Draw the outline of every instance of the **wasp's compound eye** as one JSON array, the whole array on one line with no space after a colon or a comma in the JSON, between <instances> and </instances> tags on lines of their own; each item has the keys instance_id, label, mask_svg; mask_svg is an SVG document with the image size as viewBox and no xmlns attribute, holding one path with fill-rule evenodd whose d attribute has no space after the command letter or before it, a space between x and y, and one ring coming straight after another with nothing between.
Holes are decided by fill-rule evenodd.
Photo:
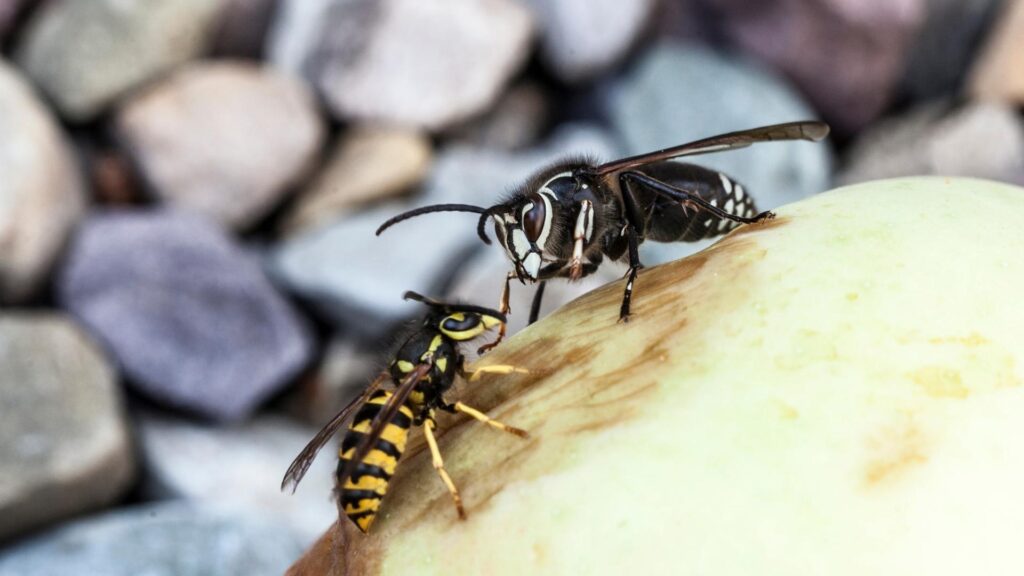
<instances>
[{"instance_id":1,"label":"wasp's compound eye","mask_svg":"<svg viewBox=\"0 0 1024 576\"><path fill-rule=\"evenodd\" d=\"M522 226L525 233L530 242L536 242L541 235L544 228L546 213L545 203L538 193L531 193L528 197L533 205L524 212L522 219Z\"/></svg>"}]
</instances>

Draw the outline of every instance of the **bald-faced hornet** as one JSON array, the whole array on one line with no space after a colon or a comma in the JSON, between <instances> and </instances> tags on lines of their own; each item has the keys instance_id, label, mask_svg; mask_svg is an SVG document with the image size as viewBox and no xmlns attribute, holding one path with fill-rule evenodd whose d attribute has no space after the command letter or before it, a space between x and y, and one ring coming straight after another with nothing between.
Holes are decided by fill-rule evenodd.
<instances>
[{"instance_id":1,"label":"bald-faced hornet","mask_svg":"<svg viewBox=\"0 0 1024 576\"><path fill-rule=\"evenodd\" d=\"M515 267L507 276L501 299L501 312L508 312L509 282L514 276L524 283L540 282L531 309L531 322L536 319L546 279L565 277L574 280L594 272L605 257L615 260L627 259L629 266L619 320L628 320L634 280L641 266L637 248L645 239L660 242L690 242L723 234L742 223L756 223L775 216L770 212L758 212L752 198L743 186L721 173L690 164L672 162L675 158L742 148L758 142L790 140L820 141L830 133L828 125L815 121L802 121L762 127L720 135L653 152L600 164L585 160L567 160L540 171L503 203L487 207L462 204L430 205L400 214L380 225L377 235L396 223L427 213L451 211L479 213L477 233L485 243L490 244L484 228L488 217L494 222L494 232Z\"/></svg>"}]
</instances>

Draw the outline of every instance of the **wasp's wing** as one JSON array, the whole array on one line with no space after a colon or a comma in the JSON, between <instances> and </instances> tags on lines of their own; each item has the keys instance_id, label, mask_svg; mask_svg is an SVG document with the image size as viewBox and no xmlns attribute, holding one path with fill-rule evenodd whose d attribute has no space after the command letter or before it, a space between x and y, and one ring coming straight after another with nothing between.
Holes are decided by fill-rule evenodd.
<instances>
[{"instance_id":1,"label":"wasp's wing","mask_svg":"<svg viewBox=\"0 0 1024 576\"><path fill-rule=\"evenodd\" d=\"M759 142L797 140L819 141L826 137L830 130L827 124L817 121L798 121L749 129L715 136L657 151L621 159L598 166L594 171L598 174L607 174L652 163L681 157L743 148Z\"/></svg>"},{"instance_id":2,"label":"wasp's wing","mask_svg":"<svg viewBox=\"0 0 1024 576\"><path fill-rule=\"evenodd\" d=\"M428 374L432 367L432 363L421 363L416 366L405 378L373 419L362 439L355 447L353 455L346 463L338 477L338 484L341 488L377 442L388 423L390 423L420 381Z\"/></svg>"},{"instance_id":3,"label":"wasp's wing","mask_svg":"<svg viewBox=\"0 0 1024 576\"><path fill-rule=\"evenodd\" d=\"M323 427L305 447L294 460L289 467L280 485L283 492L290 484L293 493L310 467L317 454L331 437L339 430L344 423L359 406L363 405L388 377L386 371L370 384L359 396L354 399Z\"/></svg>"}]
</instances>

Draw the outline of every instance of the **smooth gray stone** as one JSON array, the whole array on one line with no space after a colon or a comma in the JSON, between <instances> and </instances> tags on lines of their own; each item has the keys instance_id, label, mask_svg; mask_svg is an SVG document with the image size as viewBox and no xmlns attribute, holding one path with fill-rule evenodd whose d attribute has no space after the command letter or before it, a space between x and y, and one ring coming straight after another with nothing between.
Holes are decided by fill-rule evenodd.
<instances>
[{"instance_id":1,"label":"smooth gray stone","mask_svg":"<svg viewBox=\"0 0 1024 576\"><path fill-rule=\"evenodd\" d=\"M205 510L185 503L169 503L135 507L85 519L39 536L0 555L0 576L54 576L58 575L109 576L279 576L302 552L300 544L288 529L259 515L259 509L244 515Z\"/></svg>"},{"instance_id":2,"label":"smooth gray stone","mask_svg":"<svg viewBox=\"0 0 1024 576\"><path fill-rule=\"evenodd\" d=\"M15 51L15 59L55 105L63 116L74 121L88 121L104 111L115 99L166 71L201 54L208 44L215 20L223 6L223 0L91 0L47 2L33 14Z\"/></svg>"},{"instance_id":3,"label":"smooth gray stone","mask_svg":"<svg viewBox=\"0 0 1024 576\"><path fill-rule=\"evenodd\" d=\"M290 382L311 358L312 343L303 322L269 282L256 262L211 222L170 210L100 210L85 220L76 233L58 283L58 301L74 314L107 346L135 387L158 401L215 419L230 420L242 418L253 412L263 400Z\"/></svg>"},{"instance_id":4,"label":"smooth gray stone","mask_svg":"<svg viewBox=\"0 0 1024 576\"><path fill-rule=\"evenodd\" d=\"M144 412L137 416L140 444L146 467L143 491L148 497L184 499L206 510L223 510L241 513L256 511L290 529L303 546L312 544L339 516L333 499L334 476L339 438L327 443L294 494L280 489L281 480L290 464L319 428L301 425L282 416L261 416L236 426L217 426L153 412Z\"/></svg>"},{"instance_id":5,"label":"smooth gray stone","mask_svg":"<svg viewBox=\"0 0 1024 576\"><path fill-rule=\"evenodd\" d=\"M122 411L122 396L114 373L97 345L67 317L58 314L22 311L0 313L0 490L0 542L63 518L110 504L130 486L135 466L129 431Z\"/></svg>"},{"instance_id":6,"label":"smooth gray stone","mask_svg":"<svg viewBox=\"0 0 1024 576\"><path fill-rule=\"evenodd\" d=\"M70 144L53 116L18 70L0 59L0 195L0 303L19 303L29 300L36 294L48 275L72 227L83 216L86 200L78 165Z\"/></svg>"}]
</instances>

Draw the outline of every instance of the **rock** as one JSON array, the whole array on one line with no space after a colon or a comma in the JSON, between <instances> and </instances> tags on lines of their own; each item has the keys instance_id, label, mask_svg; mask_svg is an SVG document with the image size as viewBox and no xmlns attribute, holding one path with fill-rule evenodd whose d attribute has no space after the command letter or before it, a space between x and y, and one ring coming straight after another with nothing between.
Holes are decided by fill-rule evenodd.
<instances>
[{"instance_id":1,"label":"rock","mask_svg":"<svg viewBox=\"0 0 1024 576\"><path fill-rule=\"evenodd\" d=\"M463 417L441 417L439 448L451 478L460 490L467 518L460 521L426 450L411 455L398 467L371 532L363 536L347 519L338 524L288 574L388 576L702 574L721 576L827 573L831 576L925 574L938 576L1024 573L1016 535L1024 519L1024 502L1013 496L1024 479L1024 309L1024 236L1017 225L1024 217L1024 189L992 182L943 178L912 178L863 184L822 194L779 209L779 217L766 225L743 227L699 255L643 271L637 280L634 315L626 325L616 321L623 282L592 292L494 349L479 364L519 366L529 373L489 377L457 387L452 396L532 435L527 441Z\"/></svg>"},{"instance_id":2,"label":"rock","mask_svg":"<svg viewBox=\"0 0 1024 576\"><path fill-rule=\"evenodd\" d=\"M407 203L392 202L338 221L327 227L289 239L271 253L268 263L272 275L293 292L306 299L331 321L360 339L379 337L393 329L398 322L422 310L419 304L401 302L402 294L408 289L438 296L471 254L482 247L476 235L476 217L469 214L438 214L412 219L376 238L373 233L385 220L414 206ZM488 206L534 171L569 153L598 153L610 158L612 146L605 134L591 128L566 127L544 146L520 153L480 150L474 147L455 147L441 152L421 196L414 205L459 202ZM496 301L498 294L477 296L484 301Z\"/></svg>"},{"instance_id":3,"label":"rock","mask_svg":"<svg viewBox=\"0 0 1024 576\"><path fill-rule=\"evenodd\" d=\"M542 57L559 78L568 82L576 82L594 77L622 60L649 22L656 0L643 0L628 2L613 0L527 0L527 4L533 9L542 37Z\"/></svg>"},{"instance_id":4,"label":"rock","mask_svg":"<svg viewBox=\"0 0 1024 576\"><path fill-rule=\"evenodd\" d=\"M947 115L949 107L943 103L934 103L920 107L902 117L885 120L862 134L850 147L843 169L837 179L845 184L881 178L911 175L971 176L1012 182L1024 175L1024 124L1013 108L1001 104L973 102Z\"/></svg>"},{"instance_id":5,"label":"rock","mask_svg":"<svg viewBox=\"0 0 1024 576\"><path fill-rule=\"evenodd\" d=\"M1008 0L1005 4L997 24L972 67L969 82L969 91L972 97L1020 105L1024 102L1024 0Z\"/></svg>"},{"instance_id":6,"label":"rock","mask_svg":"<svg viewBox=\"0 0 1024 576\"><path fill-rule=\"evenodd\" d=\"M1003 0L976 0L968 3L957 0L926 0L926 18L911 47L902 78L902 92L912 100L930 100L958 92L978 45L985 35Z\"/></svg>"},{"instance_id":7,"label":"rock","mask_svg":"<svg viewBox=\"0 0 1024 576\"><path fill-rule=\"evenodd\" d=\"M155 413L143 413L138 419L142 450L146 464L147 475L144 491L148 497L183 499L205 510L221 510L243 514L254 510L290 530L303 545L308 545L339 516L332 499L333 474L337 464L336 441L328 442L294 495L280 490L280 481L291 462L318 430L298 425L282 417L262 416L236 427L215 427Z\"/></svg>"},{"instance_id":8,"label":"rock","mask_svg":"<svg viewBox=\"0 0 1024 576\"><path fill-rule=\"evenodd\" d=\"M260 59L263 53L263 49L274 15L278 8L278 0L225 0L225 4L219 16L212 38L212 52L214 56L256 59Z\"/></svg>"},{"instance_id":9,"label":"rock","mask_svg":"<svg viewBox=\"0 0 1024 576\"><path fill-rule=\"evenodd\" d=\"M0 4L0 40L3 40L15 24L21 10L24 8L25 0L6 0Z\"/></svg>"},{"instance_id":10,"label":"rock","mask_svg":"<svg viewBox=\"0 0 1024 576\"><path fill-rule=\"evenodd\" d=\"M397 128L365 127L345 134L335 145L327 162L313 181L289 210L282 226L287 234L313 229L323 225L368 202L387 198L409 190L424 179L432 162L432 144L425 135L416 131Z\"/></svg>"},{"instance_id":11,"label":"rock","mask_svg":"<svg viewBox=\"0 0 1024 576\"><path fill-rule=\"evenodd\" d=\"M109 104L131 89L200 54L206 47L210 30L221 7L221 0L97 0L86 2L48 2L34 14L16 51L16 60L65 117L73 121L88 121L106 109Z\"/></svg>"},{"instance_id":12,"label":"rock","mask_svg":"<svg viewBox=\"0 0 1024 576\"><path fill-rule=\"evenodd\" d=\"M523 83L512 87L504 93L492 109L484 115L455 126L448 131L447 136L459 142L465 142L481 147L508 150L521 149L536 143L548 126L553 110L545 90L541 85L534 83Z\"/></svg>"},{"instance_id":13,"label":"rock","mask_svg":"<svg viewBox=\"0 0 1024 576\"><path fill-rule=\"evenodd\" d=\"M157 86L127 103L117 116L118 134L137 160L158 198L177 207L203 214L232 227L242 229L252 226L276 206L286 192L302 178L317 158L324 139L324 126L312 94L300 80L255 64L222 62L185 68Z\"/></svg>"},{"instance_id":14,"label":"rock","mask_svg":"<svg viewBox=\"0 0 1024 576\"><path fill-rule=\"evenodd\" d=\"M85 201L81 177L71 146L51 115L16 70L0 59L0 131L4 135L0 142L0 268L0 303L23 302L32 297L45 279L71 228L83 213Z\"/></svg>"},{"instance_id":15,"label":"rock","mask_svg":"<svg viewBox=\"0 0 1024 576\"><path fill-rule=\"evenodd\" d=\"M707 6L718 13L725 36L744 50L752 53L789 76L833 127L843 132L854 132L881 114L892 99L903 73L907 54L925 16L925 0L868 0L857 2L846 0L788 0L769 3L752 3L745 0L706 0ZM700 81L701 86L719 87L707 81Z\"/></svg>"},{"instance_id":16,"label":"rock","mask_svg":"<svg viewBox=\"0 0 1024 576\"><path fill-rule=\"evenodd\" d=\"M281 574L302 548L296 539L280 525L253 515L240 516L208 511L182 503L171 503L141 506L79 521L6 551L0 558L0 576L48 576L56 574L84 574L110 576L246 576L260 574Z\"/></svg>"},{"instance_id":17,"label":"rock","mask_svg":"<svg viewBox=\"0 0 1024 576\"><path fill-rule=\"evenodd\" d=\"M285 404L290 414L313 426L319 427L324 425L364 389L380 372L388 362L389 347L375 342L336 336L328 343L319 367L290 390L285 399Z\"/></svg>"},{"instance_id":18,"label":"rock","mask_svg":"<svg viewBox=\"0 0 1024 576\"><path fill-rule=\"evenodd\" d=\"M128 488L133 476L134 457L121 405L122 399L113 372L98 348L84 333L65 317L51 313L7 312L0 315L0 419L0 542L61 519L108 505Z\"/></svg>"},{"instance_id":19,"label":"rock","mask_svg":"<svg viewBox=\"0 0 1024 576\"><path fill-rule=\"evenodd\" d=\"M717 134L769 124L814 118L814 113L786 83L760 67L695 45L663 43L650 50L631 72L604 88L605 107L614 127L624 140L629 154L639 154ZM830 183L831 157L829 145L801 142L762 143L745 150L697 156L684 160L725 172L750 190L762 210L789 203L826 189ZM696 251L693 244L663 244L645 243L645 261L652 263L668 261Z\"/></svg>"},{"instance_id":20,"label":"rock","mask_svg":"<svg viewBox=\"0 0 1024 576\"><path fill-rule=\"evenodd\" d=\"M263 400L286 384L310 360L312 344L302 321L266 280L257 264L215 226L202 218L166 211L112 210L97 212L83 222L75 236L58 283L58 300L106 344L135 388L158 401L216 419L235 420L250 414Z\"/></svg>"},{"instance_id":21,"label":"rock","mask_svg":"<svg viewBox=\"0 0 1024 576\"><path fill-rule=\"evenodd\" d=\"M532 24L529 12L511 0L451 0L444 2L424 2L415 0L323 0L316 2L285 2L272 32L269 49L270 59L278 67L301 72L319 88L333 111L341 119L381 121L436 130L481 112L493 103L511 75L521 67L529 53Z\"/></svg>"}]
</instances>

